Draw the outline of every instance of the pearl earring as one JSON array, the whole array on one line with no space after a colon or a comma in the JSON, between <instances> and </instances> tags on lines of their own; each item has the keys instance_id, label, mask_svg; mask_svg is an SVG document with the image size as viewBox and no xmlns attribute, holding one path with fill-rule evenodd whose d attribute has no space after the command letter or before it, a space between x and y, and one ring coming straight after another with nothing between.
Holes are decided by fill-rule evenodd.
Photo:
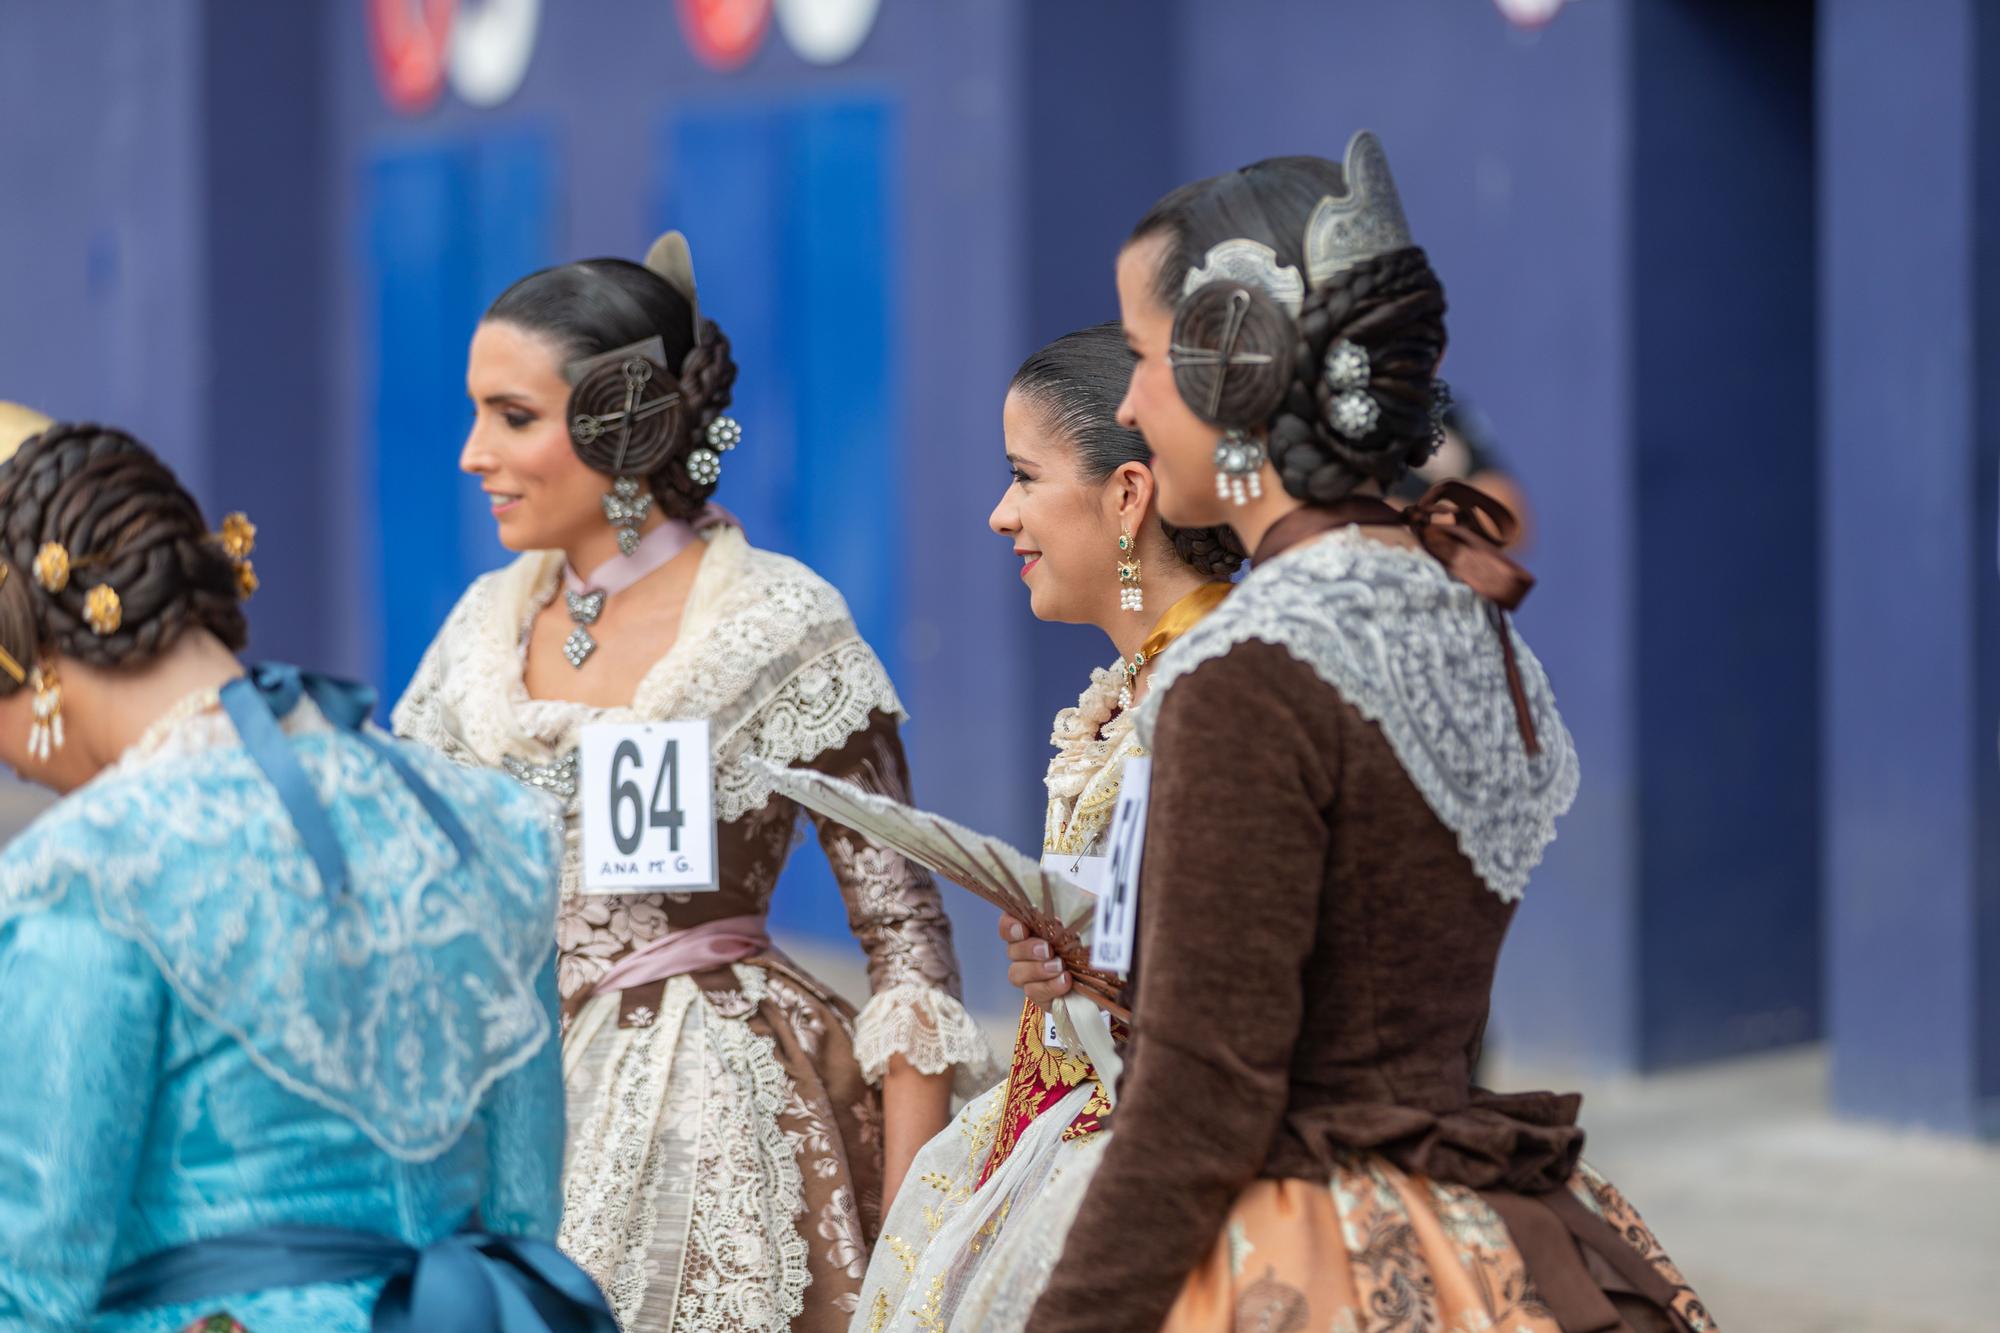
<instances>
[{"instance_id":1,"label":"pearl earring","mask_svg":"<svg viewBox=\"0 0 2000 1333\"><path fill-rule=\"evenodd\" d=\"M1144 612L1143 589L1141 583L1141 562L1135 553L1134 539L1129 532L1121 532L1118 542L1119 556L1117 563L1117 570L1120 587L1120 606L1123 611Z\"/></svg>"}]
</instances>

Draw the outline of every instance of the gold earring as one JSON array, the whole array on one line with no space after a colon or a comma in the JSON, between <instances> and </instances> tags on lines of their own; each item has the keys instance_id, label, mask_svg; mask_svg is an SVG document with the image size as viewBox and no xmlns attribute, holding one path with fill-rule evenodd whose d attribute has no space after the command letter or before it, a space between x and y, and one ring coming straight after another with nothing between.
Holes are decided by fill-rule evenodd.
<instances>
[{"instance_id":1,"label":"gold earring","mask_svg":"<svg viewBox=\"0 0 2000 1333\"><path fill-rule=\"evenodd\" d=\"M1144 612L1143 589L1141 583L1141 562L1135 551L1134 539L1129 531L1123 531L1118 539L1119 558L1117 562L1117 569L1120 586L1120 609L1135 612Z\"/></svg>"},{"instance_id":2,"label":"gold earring","mask_svg":"<svg viewBox=\"0 0 2000 1333\"><path fill-rule=\"evenodd\" d=\"M31 674L30 683L35 692L32 704L32 722L28 745L29 756L46 763L54 752L65 744L62 708L62 686L52 659L36 667Z\"/></svg>"}]
</instances>

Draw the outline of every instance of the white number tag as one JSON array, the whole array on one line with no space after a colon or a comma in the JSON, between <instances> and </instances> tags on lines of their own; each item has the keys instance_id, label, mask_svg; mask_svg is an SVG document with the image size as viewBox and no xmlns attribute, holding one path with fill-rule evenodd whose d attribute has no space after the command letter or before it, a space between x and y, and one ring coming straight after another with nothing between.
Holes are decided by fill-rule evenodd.
<instances>
[{"instance_id":1,"label":"white number tag","mask_svg":"<svg viewBox=\"0 0 2000 1333\"><path fill-rule=\"evenodd\" d=\"M1046 852L1041 859L1043 869L1062 875L1094 897L1102 897L1108 882L1110 860L1105 856L1085 856Z\"/></svg>"},{"instance_id":2,"label":"white number tag","mask_svg":"<svg viewBox=\"0 0 2000 1333\"><path fill-rule=\"evenodd\" d=\"M1109 836L1108 889L1097 898L1091 954L1091 966L1121 975L1130 969L1134 947L1140 872L1147 820L1151 759L1134 757L1126 760Z\"/></svg>"},{"instance_id":3,"label":"white number tag","mask_svg":"<svg viewBox=\"0 0 2000 1333\"><path fill-rule=\"evenodd\" d=\"M717 889L709 722L696 720L639 724L593 724L582 729L579 781L582 797L582 847L584 892L610 894L669 890L684 892Z\"/></svg>"},{"instance_id":4,"label":"white number tag","mask_svg":"<svg viewBox=\"0 0 2000 1333\"><path fill-rule=\"evenodd\" d=\"M1043 1016L1044 1029L1043 1036L1044 1047L1049 1050L1062 1051L1069 1049L1062 1036L1054 1013L1045 1012ZM1084 1022L1097 1022L1109 1034L1111 1017L1108 1012L1093 1006L1087 1006L1089 1014L1095 1017L1085 1017Z\"/></svg>"}]
</instances>

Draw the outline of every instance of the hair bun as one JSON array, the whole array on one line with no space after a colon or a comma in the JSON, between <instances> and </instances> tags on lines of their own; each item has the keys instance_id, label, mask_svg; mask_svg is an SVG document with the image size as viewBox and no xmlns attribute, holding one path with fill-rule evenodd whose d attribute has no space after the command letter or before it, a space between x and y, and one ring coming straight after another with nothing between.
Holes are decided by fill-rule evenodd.
<instances>
[{"instance_id":1,"label":"hair bun","mask_svg":"<svg viewBox=\"0 0 2000 1333\"><path fill-rule=\"evenodd\" d=\"M21 592L34 585L29 599L35 642L0 645L21 661L49 647L64 656L102 667L142 666L167 650L190 628L206 628L233 651L243 648L246 634L239 569L209 530L196 503L169 468L124 431L88 424L55 424L26 442L0 469L0 555L19 577L7 583ZM31 577L38 553L52 544L64 548L73 572L53 590Z\"/></svg>"},{"instance_id":2,"label":"hair bun","mask_svg":"<svg viewBox=\"0 0 2000 1333\"><path fill-rule=\"evenodd\" d=\"M1247 553L1232 528L1225 526L1198 528L1180 528L1161 520L1161 526L1180 560L1201 575L1211 578L1224 578L1233 574L1247 560Z\"/></svg>"},{"instance_id":3,"label":"hair bun","mask_svg":"<svg viewBox=\"0 0 2000 1333\"><path fill-rule=\"evenodd\" d=\"M1291 376L1291 352L1296 336L1294 323L1282 306L1258 286L1225 280L1203 284L1178 304L1172 328L1171 347L1175 383L1185 402L1203 419L1224 428L1261 428L1284 399Z\"/></svg>"},{"instance_id":4,"label":"hair bun","mask_svg":"<svg viewBox=\"0 0 2000 1333\"><path fill-rule=\"evenodd\" d=\"M571 438L578 456L592 469L613 476L635 476L652 473L668 460L683 437L687 410L686 396L679 381L663 364L635 350L608 356L584 372L572 388L568 409Z\"/></svg>"}]
</instances>

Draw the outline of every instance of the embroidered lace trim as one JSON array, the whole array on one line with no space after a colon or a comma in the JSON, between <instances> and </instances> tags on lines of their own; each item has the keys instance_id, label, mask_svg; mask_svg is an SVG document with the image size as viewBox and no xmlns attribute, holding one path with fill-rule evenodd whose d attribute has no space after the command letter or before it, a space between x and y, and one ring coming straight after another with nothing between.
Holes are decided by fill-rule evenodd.
<instances>
[{"instance_id":1,"label":"embroidered lace trim","mask_svg":"<svg viewBox=\"0 0 2000 1333\"><path fill-rule=\"evenodd\" d=\"M1516 634L1517 662L1543 752L1530 758L1521 744L1500 650L1485 603L1424 553L1371 540L1352 527L1281 555L1254 570L1230 598L1163 654L1155 664L1152 690L1137 710L1140 742L1149 745L1160 707L1175 681L1248 640L1281 646L1316 673L1381 730L1428 806L1454 834L1477 874L1503 900L1516 901L1578 791L1578 759L1541 664Z\"/></svg>"},{"instance_id":2,"label":"embroidered lace trim","mask_svg":"<svg viewBox=\"0 0 2000 1333\"><path fill-rule=\"evenodd\" d=\"M705 1109L696 1161L696 1194L673 1328L691 1333L732 1333L736 1330L786 1327L802 1313L809 1280L809 1245L797 1222L805 1213L804 1189L798 1162L777 1118L795 1098L794 1086L779 1061L775 1042L741 1021L713 1020L712 1039L703 1050L710 1089L728 1089L725 1097L710 1096ZM767 995L764 970L738 964L734 969L747 1007L753 1011Z\"/></svg>"},{"instance_id":3,"label":"embroidered lace trim","mask_svg":"<svg viewBox=\"0 0 2000 1333\"><path fill-rule=\"evenodd\" d=\"M714 723L717 819L730 822L767 802L772 788L740 758L750 754L788 765L833 750L861 731L876 711L900 718L905 712L880 661L859 636L839 591L796 560L750 547L735 528L718 528L702 534L709 543L673 646L642 679L629 706L613 708L529 698L522 683L521 625L559 586L561 553L532 553L472 584L427 652L394 717L396 731L441 750L457 761L497 768L504 757L544 764L575 748L580 727L592 722L704 716Z\"/></svg>"},{"instance_id":4,"label":"embroidered lace trim","mask_svg":"<svg viewBox=\"0 0 2000 1333\"><path fill-rule=\"evenodd\" d=\"M595 998L578 1017L564 1049L570 1113L561 1246L603 1288L626 1333L717 1333L785 1327L802 1312L810 1279L804 1184L797 1154L778 1118L799 1100L772 1038L757 1033L745 1019L772 995L771 980L761 966L734 965L739 990L720 1014L688 977L669 980L658 1020L643 1028L618 1026L618 996Z\"/></svg>"},{"instance_id":5,"label":"embroidered lace trim","mask_svg":"<svg viewBox=\"0 0 2000 1333\"><path fill-rule=\"evenodd\" d=\"M960 1002L937 988L919 984L898 984L874 994L861 1011L856 1023L855 1056L869 1083L879 1085L892 1056L900 1054L922 1074L935 1074L954 1068L954 1086L959 1096L970 1096L989 1086L997 1075L996 1061L976 1022Z\"/></svg>"},{"instance_id":6,"label":"embroidered lace trim","mask_svg":"<svg viewBox=\"0 0 2000 1333\"><path fill-rule=\"evenodd\" d=\"M1050 740L1058 752L1051 758L1044 781L1048 794L1043 850L1071 854L1084 854L1108 825L1116 804L1124 759L1141 752L1134 731L1136 710L1116 711L1123 674L1115 668L1093 670L1092 682L1075 707L1058 712Z\"/></svg>"},{"instance_id":7,"label":"embroidered lace trim","mask_svg":"<svg viewBox=\"0 0 2000 1333\"><path fill-rule=\"evenodd\" d=\"M552 951L554 827L547 800L490 774L467 771L413 747L408 756L489 854L467 866L391 768L358 740L332 732L314 710L302 706L284 727L350 862L354 887L330 899L274 791L219 713L188 717L54 807L13 843L0 861L0 920L59 904L73 888L87 889L103 927L142 946L186 1008L230 1038L274 1083L350 1121L393 1158L431 1161L458 1142L490 1087L532 1058L554 1031L534 984Z\"/></svg>"}]
</instances>

